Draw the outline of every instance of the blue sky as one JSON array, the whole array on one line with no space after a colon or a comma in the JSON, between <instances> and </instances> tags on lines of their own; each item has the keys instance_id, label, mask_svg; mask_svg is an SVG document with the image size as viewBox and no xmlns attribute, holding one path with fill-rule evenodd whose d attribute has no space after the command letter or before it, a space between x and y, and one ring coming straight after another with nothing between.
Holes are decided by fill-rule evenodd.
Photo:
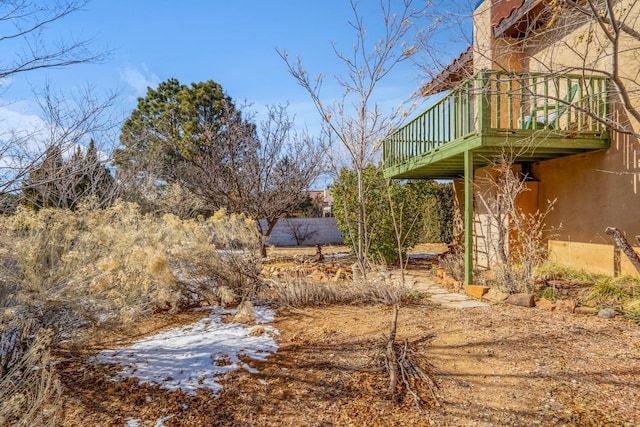
<instances>
[{"instance_id":1,"label":"blue sky","mask_svg":"<svg viewBox=\"0 0 640 427\"><path fill-rule=\"evenodd\" d=\"M145 95L147 86L155 87L161 81L176 77L183 84L214 79L237 102L248 100L258 111L267 104L290 103L290 112L295 114L298 126L316 130L319 120L308 95L287 72L285 64L276 52L276 48L285 50L293 57L300 55L305 66L312 75L322 72L329 77L323 92L328 99L337 95L331 76L345 71L332 49L333 42L342 50L349 51L356 35L348 23L354 17L348 0L296 1L285 0L183 1L94 0L82 11L65 18L50 29L47 36L67 39L90 38L93 51L110 51L109 56L99 64L87 64L19 75L12 79L0 95L5 119L8 114L37 114L31 88L41 88L47 80L59 91L67 93L89 85L98 96L119 89L122 94L117 105L118 113L125 118L135 106L137 98ZM390 105L397 105L422 83L417 69L408 63L395 71L379 88L379 95ZM373 36L381 21L378 0L361 0L359 9ZM463 49L457 44L451 44L451 58ZM451 43L453 38L443 35L442 42Z\"/></svg>"}]
</instances>

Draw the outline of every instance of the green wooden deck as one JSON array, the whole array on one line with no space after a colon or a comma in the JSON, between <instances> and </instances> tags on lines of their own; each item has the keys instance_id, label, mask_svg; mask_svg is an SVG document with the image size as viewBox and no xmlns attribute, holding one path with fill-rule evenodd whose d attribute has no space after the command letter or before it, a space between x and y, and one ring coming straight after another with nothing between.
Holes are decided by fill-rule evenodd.
<instances>
[{"instance_id":1,"label":"green wooden deck","mask_svg":"<svg viewBox=\"0 0 640 427\"><path fill-rule=\"evenodd\" d=\"M387 137L383 142L383 160L386 176L399 179L409 178L422 179L449 179L464 176L464 152L471 151L474 155L474 168L486 165L499 158L505 148L518 153L516 162L535 162L610 147L608 128L592 117L606 117L608 112L607 97L607 80L603 77L575 75L552 76L554 75L484 72L478 73L413 120Z\"/></svg>"},{"instance_id":2,"label":"green wooden deck","mask_svg":"<svg viewBox=\"0 0 640 427\"><path fill-rule=\"evenodd\" d=\"M509 158L517 163L531 163L596 150L607 149L610 145L609 130L598 118L606 118L608 114L608 81L604 77L580 75L525 74L485 71L476 74L420 115L387 137L383 142L383 163L386 176L395 179L441 179L464 178L465 266L465 284L473 284L473 181L475 169L500 160L506 151Z\"/></svg>"}]
</instances>

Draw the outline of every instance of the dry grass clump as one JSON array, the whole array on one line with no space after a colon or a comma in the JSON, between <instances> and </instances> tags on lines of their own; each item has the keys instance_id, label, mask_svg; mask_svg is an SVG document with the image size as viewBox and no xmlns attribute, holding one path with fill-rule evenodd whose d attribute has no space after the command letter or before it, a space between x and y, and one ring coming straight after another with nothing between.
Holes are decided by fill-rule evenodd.
<instances>
[{"instance_id":1,"label":"dry grass clump","mask_svg":"<svg viewBox=\"0 0 640 427\"><path fill-rule=\"evenodd\" d=\"M378 303L389 305L399 302L408 296L408 288L395 281L391 281L381 275L377 276L366 281L362 280L331 282L312 280L305 278L291 278L279 281L271 280L268 284L268 291L263 296L279 305L290 306L306 306L334 304Z\"/></svg>"},{"instance_id":2,"label":"dry grass clump","mask_svg":"<svg viewBox=\"0 0 640 427\"><path fill-rule=\"evenodd\" d=\"M76 323L127 322L154 311L176 309L203 301L216 304L220 298L217 287L226 286L225 301L229 301L231 292L237 299L252 293L260 270L260 241L255 224L244 217L219 212L209 219L182 220L170 214L159 217L141 214L135 204L120 202L109 208L98 210L87 204L76 210L44 209L37 212L20 208L16 215L0 218L0 280L4 288L14 287L11 297L13 304L38 310L41 319L54 312L49 326L67 329L74 326L63 323L72 320Z\"/></svg>"},{"instance_id":3,"label":"dry grass clump","mask_svg":"<svg viewBox=\"0 0 640 427\"><path fill-rule=\"evenodd\" d=\"M107 209L97 209L88 203L74 211L58 209L18 209L15 215L0 217L0 399L0 426L55 425L60 388L48 360L48 348L62 339L76 337L79 328L89 324L101 326L121 325L158 310L175 309L202 302L230 304L254 293L259 272L261 243L255 222L238 215L228 215L222 210L209 219L183 220L169 213L161 217L141 214L136 204L120 202Z\"/></svg>"},{"instance_id":4,"label":"dry grass clump","mask_svg":"<svg viewBox=\"0 0 640 427\"><path fill-rule=\"evenodd\" d=\"M358 297L358 302L367 303L376 303L388 305L396 304L408 298L410 291L407 286L394 280L390 280L386 275L377 275L366 281L355 281L354 284Z\"/></svg>"},{"instance_id":5,"label":"dry grass clump","mask_svg":"<svg viewBox=\"0 0 640 427\"><path fill-rule=\"evenodd\" d=\"M586 300L590 305L617 307L624 311L640 313L640 278L625 276L615 278L604 276L597 279L594 285L586 292Z\"/></svg>"},{"instance_id":6,"label":"dry grass clump","mask_svg":"<svg viewBox=\"0 0 640 427\"><path fill-rule=\"evenodd\" d=\"M309 306L340 303L351 303L354 299L352 289L342 283L339 284L314 280L310 280L306 278L291 278L280 281L272 280L268 282L268 290L264 296L267 299L283 306Z\"/></svg>"},{"instance_id":7,"label":"dry grass clump","mask_svg":"<svg viewBox=\"0 0 640 427\"><path fill-rule=\"evenodd\" d=\"M542 280L565 280L571 282L592 284L580 291L576 296L580 303L597 307L614 307L626 317L638 322L640 318L640 278L631 276L623 276L613 277L605 275L591 273L581 270L575 270L568 267L548 262L537 268L536 273ZM547 287L543 292L551 293Z\"/></svg>"},{"instance_id":8,"label":"dry grass clump","mask_svg":"<svg viewBox=\"0 0 640 427\"><path fill-rule=\"evenodd\" d=\"M440 259L438 264L449 276L453 277L456 281L460 281L464 280L464 273L465 269L464 260L464 255L459 253L448 253Z\"/></svg>"},{"instance_id":9,"label":"dry grass clump","mask_svg":"<svg viewBox=\"0 0 640 427\"><path fill-rule=\"evenodd\" d=\"M57 425L57 417L59 408L58 401L61 391L57 377L48 363L49 354L47 349L51 340L51 331L39 328L33 320L15 314L9 315L5 311L0 328L0 426L52 426Z\"/></svg>"}]
</instances>

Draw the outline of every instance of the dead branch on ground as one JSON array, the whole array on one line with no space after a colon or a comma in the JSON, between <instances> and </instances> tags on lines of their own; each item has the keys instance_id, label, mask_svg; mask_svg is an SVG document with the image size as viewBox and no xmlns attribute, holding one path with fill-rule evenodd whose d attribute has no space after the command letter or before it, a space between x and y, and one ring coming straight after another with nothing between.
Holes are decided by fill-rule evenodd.
<instances>
[{"instance_id":1,"label":"dead branch on ground","mask_svg":"<svg viewBox=\"0 0 640 427\"><path fill-rule=\"evenodd\" d=\"M393 311L390 335L385 340L384 364L390 378L388 394L398 400L404 395L410 395L418 408L422 408L431 403L437 407L441 406L436 393L437 386L430 373L433 369L424 356L411 348L411 344L406 338L403 343L395 343L398 308L398 304L396 304Z\"/></svg>"}]
</instances>

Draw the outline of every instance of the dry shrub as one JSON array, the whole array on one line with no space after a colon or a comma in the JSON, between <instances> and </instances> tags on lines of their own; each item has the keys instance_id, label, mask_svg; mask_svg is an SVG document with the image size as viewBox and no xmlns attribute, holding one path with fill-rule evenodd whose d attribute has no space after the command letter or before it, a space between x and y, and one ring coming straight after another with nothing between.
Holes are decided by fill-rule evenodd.
<instances>
[{"instance_id":1,"label":"dry shrub","mask_svg":"<svg viewBox=\"0 0 640 427\"><path fill-rule=\"evenodd\" d=\"M288 306L307 306L340 303L349 303L354 301L353 291L350 287L340 283L341 284L311 280L304 278L292 278L281 281L272 280L269 284L269 291L267 298L278 304Z\"/></svg>"},{"instance_id":2,"label":"dry shrub","mask_svg":"<svg viewBox=\"0 0 640 427\"><path fill-rule=\"evenodd\" d=\"M390 280L386 274L379 274L366 281L355 281L353 285L356 290L356 294L358 298L357 302L370 303L378 303L388 305L399 303L409 295L409 288L395 280Z\"/></svg>"},{"instance_id":3,"label":"dry shrub","mask_svg":"<svg viewBox=\"0 0 640 427\"><path fill-rule=\"evenodd\" d=\"M301 306L333 304L377 303L390 305L402 301L408 294L408 288L397 282L390 280L382 275L378 275L367 280L356 280L352 282L341 281L337 282L328 282L312 280L305 278L293 278L281 281L272 280L269 284L269 291L267 298L278 304L289 306Z\"/></svg>"},{"instance_id":4,"label":"dry shrub","mask_svg":"<svg viewBox=\"0 0 640 427\"><path fill-rule=\"evenodd\" d=\"M465 262L463 253L446 253L439 261L439 267L443 269L447 274L453 278L458 281L464 281L465 266Z\"/></svg>"},{"instance_id":5,"label":"dry shrub","mask_svg":"<svg viewBox=\"0 0 640 427\"><path fill-rule=\"evenodd\" d=\"M182 220L170 213L161 218L141 214L135 204L120 202L109 208L99 210L90 205L81 206L78 210L43 209L37 212L20 208L16 215L0 218L1 235L0 240L0 279L5 284L14 284L16 288L13 297L17 304L37 309L43 317L52 312L58 313L54 318L61 322L74 318L96 322L112 321L125 322L158 310L175 309L205 300L211 303L217 302L216 287L225 286L239 298L252 294L260 268L260 241L255 224L243 216L229 215L222 211L207 219Z\"/></svg>"},{"instance_id":6,"label":"dry shrub","mask_svg":"<svg viewBox=\"0 0 640 427\"><path fill-rule=\"evenodd\" d=\"M0 426L57 426L58 404L61 391L57 377L48 363L49 359L48 347L52 336L51 331L39 328L36 322L21 316L12 316L11 321L3 314L3 321L0 325Z\"/></svg>"}]
</instances>

